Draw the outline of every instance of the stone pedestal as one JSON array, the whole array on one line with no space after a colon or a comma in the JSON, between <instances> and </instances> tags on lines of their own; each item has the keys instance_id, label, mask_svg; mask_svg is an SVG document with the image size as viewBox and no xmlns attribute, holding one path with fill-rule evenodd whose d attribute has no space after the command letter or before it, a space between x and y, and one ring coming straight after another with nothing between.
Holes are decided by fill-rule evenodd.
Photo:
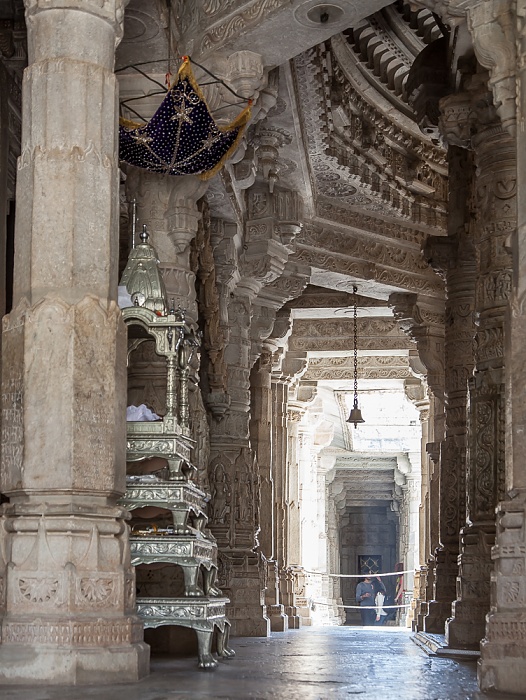
<instances>
[{"instance_id":1,"label":"stone pedestal","mask_svg":"<svg viewBox=\"0 0 526 700\"><path fill-rule=\"evenodd\" d=\"M26 3L31 62L24 79L22 150L18 171L14 307L3 326L2 408L3 412L1 489L11 500L2 509L2 643L0 647L0 683L74 684L136 680L148 672L149 649L142 640L142 625L135 613L135 578L130 562L126 512L115 503L124 490L126 351L124 326L116 303L118 243L116 124L116 84L112 69L116 40L120 35L124 6L118 1L97 5L30 2Z\"/></svg>"}]
</instances>

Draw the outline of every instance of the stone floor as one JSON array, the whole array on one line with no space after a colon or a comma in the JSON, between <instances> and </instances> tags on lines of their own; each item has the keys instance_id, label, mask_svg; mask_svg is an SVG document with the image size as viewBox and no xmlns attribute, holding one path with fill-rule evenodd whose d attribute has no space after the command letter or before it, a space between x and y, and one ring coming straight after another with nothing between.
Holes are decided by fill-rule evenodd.
<instances>
[{"instance_id":1,"label":"stone floor","mask_svg":"<svg viewBox=\"0 0 526 700\"><path fill-rule=\"evenodd\" d=\"M193 658L153 658L151 675L139 683L111 686L93 686L81 688L0 686L0 700L203 700L207 699L220 700L337 700L359 696L367 700L488 700L493 697L502 700L517 700L518 696L488 695L476 692L476 663L429 657L412 642L408 631L398 628L365 629L354 627L324 627L277 633L270 638L236 638L230 641L237 654L235 659L221 663L215 672L197 671Z\"/></svg>"}]
</instances>

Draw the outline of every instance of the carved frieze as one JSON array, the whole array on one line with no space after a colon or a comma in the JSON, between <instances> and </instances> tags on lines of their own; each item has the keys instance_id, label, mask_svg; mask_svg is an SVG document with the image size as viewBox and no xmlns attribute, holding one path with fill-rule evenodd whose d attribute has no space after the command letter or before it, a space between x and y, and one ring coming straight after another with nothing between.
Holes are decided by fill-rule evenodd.
<instances>
[{"instance_id":1,"label":"carved frieze","mask_svg":"<svg viewBox=\"0 0 526 700\"><path fill-rule=\"evenodd\" d=\"M77 620L54 622L49 622L40 618L30 622L3 622L3 642L14 644L36 645L43 644L59 645L63 647L71 646L92 647L109 646L140 642L143 638L143 624L134 616L123 620L107 619L101 618L82 622Z\"/></svg>"},{"instance_id":2,"label":"carved frieze","mask_svg":"<svg viewBox=\"0 0 526 700\"><path fill-rule=\"evenodd\" d=\"M358 379L408 379L414 376L405 357L385 356L365 357L358 357ZM352 381L354 377L354 361L352 357L336 357L332 358L310 358L307 372L303 375L302 380L307 381L334 380L347 380Z\"/></svg>"}]
</instances>

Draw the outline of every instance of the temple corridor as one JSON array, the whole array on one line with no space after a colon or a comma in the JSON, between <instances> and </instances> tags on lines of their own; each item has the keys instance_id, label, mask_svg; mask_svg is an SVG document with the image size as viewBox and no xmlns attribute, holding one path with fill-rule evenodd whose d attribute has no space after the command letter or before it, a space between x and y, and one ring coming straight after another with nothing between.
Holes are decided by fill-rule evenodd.
<instances>
[{"instance_id":1,"label":"temple corridor","mask_svg":"<svg viewBox=\"0 0 526 700\"><path fill-rule=\"evenodd\" d=\"M340 698L458 700L496 691L526 695L526 0L0 0L0 700L161 700L165 698ZM395 623L402 626L363 630L358 623ZM415 643L441 646L433 657Z\"/></svg>"},{"instance_id":2,"label":"temple corridor","mask_svg":"<svg viewBox=\"0 0 526 700\"><path fill-rule=\"evenodd\" d=\"M0 685L1 700L89 700L93 698L117 700L166 700L178 698L190 699L241 700L253 699L322 700L360 696L367 700L454 700L496 699L505 700L513 696L485 694L476 691L476 663L429 657L412 642L408 631L401 628L365 629L347 626L338 627L307 628L274 634L269 638L236 638L233 643L236 653L235 660L222 662L215 673L194 670L185 658L152 657L151 675L137 683L79 688L41 687L9 687Z\"/></svg>"}]
</instances>

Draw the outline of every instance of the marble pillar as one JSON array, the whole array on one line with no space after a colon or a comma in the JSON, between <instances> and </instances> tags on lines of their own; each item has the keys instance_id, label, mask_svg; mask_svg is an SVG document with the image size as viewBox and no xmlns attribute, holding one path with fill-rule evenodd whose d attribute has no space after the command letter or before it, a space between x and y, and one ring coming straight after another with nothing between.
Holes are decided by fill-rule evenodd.
<instances>
[{"instance_id":1,"label":"marble pillar","mask_svg":"<svg viewBox=\"0 0 526 700\"><path fill-rule=\"evenodd\" d=\"M450 144L448 152L450 187L449 237L435 237L427 241L426 252L431 264L444 278L446 285L445 363L445 412L446 434L440 446L439 515L439 546L435 552L435 564L433 598L429 603L424 626L427 632L444 634L446 620L451 614L451 605L456 596L456 580L458 573L459 535L466 518L466 465L467 437L466 413L468 381L473 371L473 353L476 264L473 233L469 228L471 193L473 169L471 152Z\"/></svg>"},{"instance_id":2,"label":"marble pillar","mask_svg":"<svg viewBox=\"0 0 526 700\"><path fill-rule=\"evenodd\" d=\"M397 457L397 471L400 475L402 483L401 487L403 495L400 511L399 539L400 545L398 560L403 563L403 570L410 572L404 575L404 599L400 603L405 603L414 597L414 572L419 566L419 513L422 475L420 453L409 453ZM400 611L400 620L405 621L410 626L414 615L406 607Z\"/></svg>"},{"instance_id":3,"label":"marble pillar","mask_svg":"<svg viewBox=\"0 0 526 700\"><path fill-rule=\"evenodd\" d=\"M272 461L274 480L274 499L273 510L274 514L275 552L279 575L280 595L282 590L286 598L286 577L284 578L286 563L288 512L287 485L288 475L288 443L287 420L289 383L280 375L278 380L274 375L272 383L272 442L273 446ZM293 615L290 621L290 628L298 626ZM287 603L289 609L291 602L288 598ZM287 613L287 626L289 621Z\"/></svg>"},{"instance_id":4,"label":"marble pillar","mask_svg":"<svg viewBox=\"0 0 526 700\"><path fill-rule=\"evenodd\" d=\"M419 413L422 434L419 464L419 471L421 475L419 482L419 492L415 495L418 502L418 516L415 537L418 541L417 549L418 555L414 562L415 570L413 585L413 598L408 616L413 632L418 630L418 620L421 624L427 610L426 594L427 576L427 553L430 549L429 504L430 472L430 461L427 451L430 434L429 426L430 420L430 403L425 383L416 378L404 381L404 389L407 397L413 402Z\"/></svg>"},{"instance_id":5,"label":"marble pillar","mask_svg":"<svg viewBox=\"0 0 526 700\"><path fill-rule=\"evenodd\" d=\"M288 619L280 602L279 577L279 563L276 556L276 525L274 504L275 500L274 487L273 454L275 447L273 438L274 412L271 375L272 367L272 351L265 349L251 371L251 414L250 427L251 443L255 453L259 470L260 480L260 529L258 537L261 552L266 562L267 572L267 584L265 594L266 613L270 621L272 631L286 631L288 627Z\"/></svg>"},{"instance_id":6,"label":"marble pillar","mask_svg":"<svg viewBox=\"0 0 526 700\"><path fill-rule=\"evenodd\" d=\"M510 239L516 232L516 151L514 141L495 118L490 96L479 91L475 114L478 130L471 140L476 162L474 242L477 252L477 277L475 299L477 323L475 339L475 372L469 383L467 485L467 525L462 529L457 588L457 598L453 604L453 616L446 626L446 636L449 646L457 648L477 649L485 631L485 617L490 607L491 548L495 541L495 509L504 492L505 424L504 323L511 286L511 260L508 249Z\"/></svg>"},{"instance_id":7,"label":"marble pillar","mask_svg":"<svg viewBox=\"0 0 526 700\"><path fill-rule=\"evenodd\" d=\"M297 580L301 570L300 564L301 558L300 477L299 473L298 454L300 448L300 438L299 425L304 413L304 409L297 405L293 405L289 398L287 409L287 442L288 440L286 470L285 499L287 506L287 514L285 526L285 538L284 565L281 574L281 597L289 622L289 628L298 629L301 625L301 619L297 605L296 596L298 589Z\"/></svg>"},{"instance_id":8,"label":"marble pillar","mask_svg":"<svg viewBox=\"0 0 526 700\"><path fill-rule=\"evenodd\" d=\"M30 61L23 82L22 153L18 164L14 307L3 325L2 413L3 417L1 487L11 502L2 506L0 560L2 640L0 647L0 683L74 684L133 681L147 673L149 650L143 641L142 624L135 613L135 579L129 553L127 513L115 504L125 489L125 433L126 333L116 301L118 253L117 91L113 67L115 46L121 35L125 3L113 0L102 3L26 1L26 15Z\"/></svg>"},{"instance_id":9,"label":"marble pillar","mask_svg":"<svg viewBox=\"0 0 526 700\"><path fill-rule=\"evenodd\" d=\"M491 575L490 599L491 605L486 621L485 636L481 644L481 656L478 669L479 684L483 691L496 690L502 692L522 694L526 685L526 470L524 458L526 451L526 405L525 401L526 371L524 360L524 347L526 336L526 273L524 252L526 244L526 173L524 117L526 113L526 66L523 59L526 54L526 3L522 0L517 3L518 28L517 98L518 120L516 134L517 172L517 234L510 237L513 261L512 286L506 328L505 358L506 454L505 482L506 496L497 506L496 540L491 554L495 567Z\"/></svg>"},{"instance_id":10,"label":"marble pillar","mask_svg":"<svg viewBox=\"0 0 526 700\"><path fill-rule=\"evenodd\" d=\"M9 146L9 115L8 94L10 78L1 61L0 64L0 315L2 318L6 311L6 222L9 204L8 199L8 168ZM1 356L1 337L0 339L0 358Z\"/></svg>"},{"instance_id":11,"label":"marble pillar","mask_svg":"<svg viewBox=\"0 0 526 700\"><path fill-rule=\"evenodd\" d=\"M240 636L269 636L270 622L267 616L264 596L266 585L266 567L258 550L260 500L259 496L260 482L257 462L250 446L250 330L252 314L252 299L250 294L238 289L232 296L228 305L230 336L225 355L228 391L231 398L230 409L223 419L212 421L210 428L210 445L211 449L209 469L213 505L210 522L211 529L218 542L219 554L219 585L231 601L228 612L233 634Z\"/></svg>"}]
</instances>

